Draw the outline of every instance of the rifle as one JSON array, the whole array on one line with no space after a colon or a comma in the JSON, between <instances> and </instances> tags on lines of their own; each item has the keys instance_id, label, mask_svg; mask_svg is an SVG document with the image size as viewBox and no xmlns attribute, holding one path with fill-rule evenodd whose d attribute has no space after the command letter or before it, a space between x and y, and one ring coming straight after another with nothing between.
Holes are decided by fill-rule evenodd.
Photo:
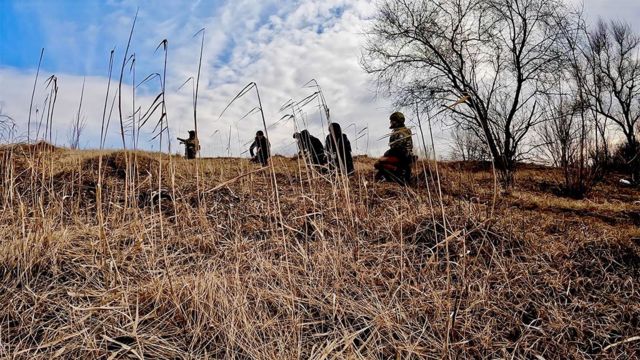
<instances>
[{"instance_id":1,"label":"rifle","mask_svg":"<svg viewBox=\"0 0 640 360\"><path fill-rule=\"evenodd\" d=\"M185 144L187 140L188 139L179 138L178 136L177 140L182 144Z\"/></svg>"}]
</instances>

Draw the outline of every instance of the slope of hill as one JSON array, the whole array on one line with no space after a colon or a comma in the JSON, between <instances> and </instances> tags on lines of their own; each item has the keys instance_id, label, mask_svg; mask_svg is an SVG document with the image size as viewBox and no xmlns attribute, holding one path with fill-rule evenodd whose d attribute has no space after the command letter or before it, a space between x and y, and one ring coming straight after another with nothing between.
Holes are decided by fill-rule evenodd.
<instances>
[{"instance_id":1,"label":"slope of hill","mask_svg":"<svg viewBox=\"0 0 640 360\"><path fill-rule=\"evenodd\" d=\"M275 157L273 169L261 169L243 159L206 159L194 161L153 153L79 151L42 147L1 148L0 209L0 357L29 359L70 358L232 358L244 359L335 358L630 358L640 355L640 191L619 186L613 181L598 186L587 200L574 200L555 196L551 188L560 175L553 169L528 167L519 171L515 190L509 196L497 193L491 172L463 163L419 163L419 184L408 188L373 182L372 159L356 158L357 175L347 180L314 174L296 159Z\"/></svg>"}]
</instances>

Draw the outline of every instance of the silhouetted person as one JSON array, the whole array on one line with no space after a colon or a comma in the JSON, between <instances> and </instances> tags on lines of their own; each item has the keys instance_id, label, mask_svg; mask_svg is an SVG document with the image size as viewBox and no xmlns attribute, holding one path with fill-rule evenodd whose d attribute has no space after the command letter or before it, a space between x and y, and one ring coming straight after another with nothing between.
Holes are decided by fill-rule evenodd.
<instances>
[{"instance_id":1,"label":"silhouetted person","mask_svg":"<svg viewBox=\"0 0 640 360\"><path fill-rule=\"evenodd\" d=\"M410 130L405 127L405 116L400 112L395 112L390 117L390 128L392 131L389 141L389 150L386 151L383 156L374 166L378 171L376 175L377 180L395 181L401 183L410 183L412 175L412 166L415 161L413 150L412 134Z\"/></svg>"},{"instance_id":2,"label":"silhouetted person","mask_svg":"<svg viewBox=\"0 0 640 360\"><path fill-rule=\"evenodd\" d=\"M263 131L257 131L256 136L254 141L250 147L249 151L252 158L251 161L253 162L260 163L264 166L268 165L268 160L270 156L270 145L268 139L264 135ZM254 148L256 151L254 154Z\"/></svg>"},{"instance_id":3,"label":"silhouetted person","mask_svg":"<svg viewBox=\"0 0 640 360\"><path fill-rule=\"evenodd\" d=\"M350 174L354 172L354 169L350 143L346 135L342 133L340 125L336 123L331 123L329 126L329 135L327 135L325 144L328 157L328 163L332 169L336 169L343 173Z\"/></svg>"},{"instance_id":4,"label":"silhouetted person","mask_svg":"<svg viewBox=\"0 0 640 360\"><path fill-rule=\"evenodd\" d=\"M311 135L307 130L304 130L299 133L299 141L302 148L303 153L307 160L311 165L322 166L326 165L327 161L323 146L321 141L317 138Z\"/></svg>"},{"instance_id":5,"label":"silhouetted person","mask_svg":"<svg viewBox=\"0 0 640 360\"><path fill-rule=\"evenodd\" d=\"M185 155L186 159L196 159L197 153L200 149L199 141L196 132L193 130L189 131L189 135L188 139L177 138L180 142L185 145Z\"/></svg>"}]
</instances>

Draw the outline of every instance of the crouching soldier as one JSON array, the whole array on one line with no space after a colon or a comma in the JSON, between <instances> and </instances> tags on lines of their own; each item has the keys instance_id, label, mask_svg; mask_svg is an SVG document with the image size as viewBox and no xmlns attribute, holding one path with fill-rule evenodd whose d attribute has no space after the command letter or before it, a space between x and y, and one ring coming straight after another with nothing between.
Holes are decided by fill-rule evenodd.
<instances>
[{"instance_id":1,"label":"crouching soldier","mask_svg":"<svg viewBox=\"0 0 640 360\"><path fill-rule=\"evenodd\" d=\"M189 131L189 135L188 139L177 138L181 144L185 144L185 155L186 159L195 159L199 150L200 152L200 147L198 139L195 130Z\"/></svg>"},{"instance_id":2,"label":"crouching soldier","mask_svg":"<svg viewBox=\"0 0 640 360\"><path fill-rule=\"evenodd\" d=\"M343 174L350 175L354 173L354 168L351 145L346 134L342 133L340 125L337 123L331 123L329 126L329 134L326 138L325 146L328 157L327 161L330 168Z\"/></svg>"},{"instance_id":3,"label":"crouching soldier","mask_svg":"<svg viewBox=\"0 0 640 360\"><path fill-rule=\"evenodd\" d=\"M263 131L257 131L254 141L250 147L249 151L252 158L251 161L262 164L264 166L268 165L268 160L270 156L270 144L268 140L264 135ZM256 151L254 154L254 149Z\"/></svg>"},{"instance_id":4,"label":"crouching soldier","mask_svg":"<svg viewBox=\"0 0 640 360\"><path fill-rule=\"evenodd\" d=\"M298 137L305 156L310 165L318 166L322 166L326 165L327 161L322 142L317 138L311 135L308 130L304 130L299 133Z\"/></svg>"},{"instance_id":5,"label":"crouching soldier","mask_svg":"<svg viewBox=\"0 0 640 360\"><path fill-rule=\"evenodd\" d=\"M400 112L395 112L390 117L390 129L392 129L389 142L389 148L381 159L375 163L374 167L378 170L376 176L376 180L394 181L400 183L410 183L412 176L412 166L415 161L415 157L413 154L412 132L405 126L405 116Z\"/></svg>"}]
</instances>

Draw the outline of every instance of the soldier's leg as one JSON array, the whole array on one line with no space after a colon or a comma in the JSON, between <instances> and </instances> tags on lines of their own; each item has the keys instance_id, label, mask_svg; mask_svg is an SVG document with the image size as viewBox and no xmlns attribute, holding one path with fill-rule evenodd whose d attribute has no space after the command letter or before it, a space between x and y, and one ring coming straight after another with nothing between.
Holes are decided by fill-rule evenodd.
<instances>
[{"instance_id":1,"label":"soldier's leg","mask_svg":"<svg viewBox=\"0 0 640 360\"><path fill-rule=\"evenodd\" d=\"M384 168L384 163L381 158L374 164L374 168L377 170L375 174L374 179L377 181L385 181L386 179Z\"/></svg>"},{"instance_id":2,"label":"soldier's leg","mask_svg":"<svg viewBox=\"0 0 640 360\"><path fill-rule=\"evenodd\" d=\"M398 176L399 174L398 159L394 157L382 157L379 161L374 164L374 166L378 171L376 175L376 180L395 181L397 182L399 178Z\"/></svg>"},{"instance_id":3,"label":"soldier's leg","mask_svg":"<svg viewBox=\"0 0 640 360\"><path fill-rule=\"evenodd\" d=\"M402 179L405 185L406 184L410 184L412 181L412 168L410 164L407 164L403 169Z\"/></svg>"},{"instance_id":4,"label":"soldier's leg","mask_svg":"<svg viewBox=\"0 0 640 360\"><path fill-rule=\"evenodd\" d=\"M268 155L264 153L260 153L259 156L259 160L262 165L265 166L268 164Z\"/></svg>"},{"instance_id":5,"label":"soldier's leg","mask_svg":"<svg viewBox=\"0 0 640 360\"><path fill-rule=\"evenodd\" d=\"M401 159L401 175L400 173L402 180L406 185L410 183L412 179L412 158L408 156L406 156Z\"/></svg>"}]
</instances>

